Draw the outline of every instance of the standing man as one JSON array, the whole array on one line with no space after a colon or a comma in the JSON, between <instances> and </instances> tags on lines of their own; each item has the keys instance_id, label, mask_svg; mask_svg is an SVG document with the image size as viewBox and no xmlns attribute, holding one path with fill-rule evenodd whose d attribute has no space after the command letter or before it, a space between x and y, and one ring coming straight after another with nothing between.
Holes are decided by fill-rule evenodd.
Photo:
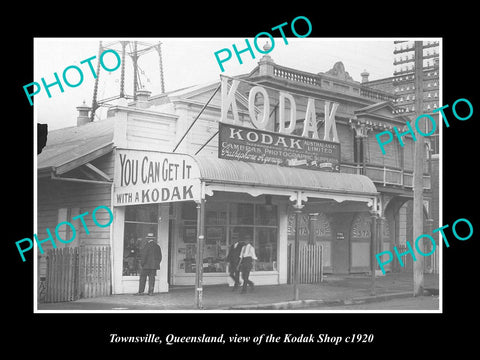
<instances>
[{"instance_id":1,"label":"standing man","mask_svg":"<svg viewBox=\"0 0 480 360\"><path fill-rule=\"evenodd\" d=\"M241 272L243 281L242 293L246 293L247 289L247 284L253 289L254 284L249 278L250 271L252 270L254 262L257 258L255 253L255 249L251 243L252 239L250 235L247 234L245 237L245 244L242 248L240 255L240 261L239 268Z\"/></svg>"},{"instance_id":2,"label":"standing man","mask_svg":"<svg viewBox=\"0 0 480 360\"><path fill-rule=\"evenodd\" d=\"M162 254L160 246L156 243L156 238L153 233L148 233L146 238L147 242L141 251L141 271L139 285L139 290L137 295L143 295L145 288L147 275L149 279L148 286L148 295L153 295L154 288L155 282L156 271L160 268L160 263L162 259Z\"/></svg>"},{"instance_id":3,"label":"standing man","mask_svg":"<svg viewBox=\"0 0 480 360\"><path fill-rule=\"evenodd\" d=\"M234 283L233 290L234 291L241 285L239 280L240 274L238 266L240 259L240 255L243 245L244 244L237 240L235 243L230 246L229 252L227 256L227 260L229 263L229 276L233 279Z\"/></svg>"}]
</instances>

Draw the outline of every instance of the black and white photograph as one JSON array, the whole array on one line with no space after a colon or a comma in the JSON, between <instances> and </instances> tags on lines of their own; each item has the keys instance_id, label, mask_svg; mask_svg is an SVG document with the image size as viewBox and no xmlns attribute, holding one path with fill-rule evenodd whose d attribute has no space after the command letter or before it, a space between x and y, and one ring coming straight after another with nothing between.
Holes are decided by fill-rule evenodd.
<instances>
[{"instance_id":1,"label":"black and white photograph","mask_svg":"<svg viewBox=\"0 0 480 360\"><path fill-rule=\"evenodd\" d=\"M467 12L453 21L456 10L437 19L432 11L396 4L379 16L365 3L352 19L350 8L341 4L319 5L318 11L289 10L263 13L252 7L245 16L224 4L216 13L186 11L163 14L108 16L83 11L83 21L37 23L32 29L7 41L16 59L9 62L6 107L12 110L4 121L8 150L4 159L6 234L5 311L15 315L6 341L10 347L26 346L26 329L32 334L27 344L53 360L77 351L82 356L153 356L182 358L182 352L197 358L238 355L261 359L289 349L297 356L346 355L345 350L360 357L411 353L419 357L441 354L454 345L471 348L475 332L466 327L475 316L478 234L476 176L477 96L474 45Z\"/></svg>"},{"instance_id":2,"label":"black and white photograph","mask_svg":"<svg viewBox=\"0 0 480 360\"><path fill-rule=\"evenodd\" d=\"M253 39L72 39L36 39L38 74L50 74L58 68L59 84L45 82L38 94L30 95L38 104L37 121L49 128L46 144L37 158L37 238L48 239L36 248L37 311L97 310L114 311L287 311L406 310L441 311L441 235L439 231L441 132L438 125L441 97L441 39L310 38L304 34L287 38L266 35ZM162 261L145 269L148 238L161 247ZM69 47L75 50L76 58L51 61L52 52ZM322 61L298 61L301 52L322 56ZM190 65L183 49L195 49L199 59ZM154 271L152 288L145 289L144 272ZM467 102L456 105L464 117ZM305 17L296 20L310 26ZM464 222L457 227L469 229Z\"/></svg>"}]
</instances>

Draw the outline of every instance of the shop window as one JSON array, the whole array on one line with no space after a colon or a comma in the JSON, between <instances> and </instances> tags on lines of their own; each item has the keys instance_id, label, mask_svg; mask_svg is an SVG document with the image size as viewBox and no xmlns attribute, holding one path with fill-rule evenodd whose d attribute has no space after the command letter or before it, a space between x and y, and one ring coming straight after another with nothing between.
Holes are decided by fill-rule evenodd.
<instances>
[{"instance_id":1,"label":"shop window","mask_svg":"<svg viewBox=\"0 0 480 360\"><path fill-rule=\"evenodd\" d=\"M231 227L230 230L230 243L232 244L238 241L246 242L250 242L255 246L253 239L254 239L254 228L249 226L250 227L241 227L237 226L235 227ZM257 253L257 248L256 251Z\"/></svg>"},{"instance_id":2,"label":"shop window","mask_svg":"<svg viewBox=\"0 0 480 360\"><path fill-rule=\"evenodd\" d=\"M206 210L206 216L205 221L206 225L227 225L227 203L208 203Z\"/></svg>"},{"instance_id":3,"label":"shop window","mask_svg":"<svg viewBox=\"0 0 480 360\"><path fill-rule=\"evenodd\" d=\"M155 237L157 236L158 218L158 204L152 204L150 205L143 205L127 206L125 211L124 236L123 276L135 276L140 274L140 253L143 247L146 243L146 235L152 232Z\"/></svg>"},{"instance_id":4,"label":"shop window","mask_svg":"<svg viewBox=\"0 0 480 360\"><path fill-rule=\"evenodd\" d=\"M197 214L196 203L192 202L186 202L188 203L184 203L182 207L181 216L183 220L195 220L195 222L197 218Z\"/></svg>"},{"instance_id":5,"label":"shop window","mask_svg":"<svg viewBox=\"0 0 480 360\"><path fill-rule=\"evenodd\" d=\"M157 223L158 215L158 205L154 204L150 205L130 206L126 206L125 215L125 221L135 222L152 223Z\"/></svg>"},{"instance_id":6,"label":"shop window","mask_svg":"<svg viewBox=\"0 0 480 360\"><path fill-rule=\"evenodd\" d=\"M253 204L240 203L236 204L230 204L230 214L231 224L240 225L253 225Z\"/></svg>"},{"instance_id":7,"label":"shop window","mask_svg":"<svg viewBox=\"0 0 480 360\"><path fill-rule=\"evenodd\" d=\"M276 206L270 204L268 205L263 205L257 204L255 207L255 223L256 225L260 225L277 226L277 219Z\"/></svg>"},{"instance_id":8,"label":"shop window","mask_svg":"<svg viewBox=\"0 0 480 360\"><path fill-rule=\"evenodd\" d=\"M226 227L222 226L206 226L205 231L204 257L203 262L203 272L226 272L226 264L225 259L227 255L227 244Z\"/></svg>"},{"instance_id":9,"label":"shop window","mask_svg":"<svg viewBox=\"0 0 480 360\"><path fill-rule=\"evenodd\" d=\"M255 264L255 270L260 271L277 271L277 228L257 227L255 232L255 248L256 254L258 259Z\"/></svg>"},{"instance_id":10,"label":"shop window","mask_svg":"<svg viewBox=\"0 0 480 360\"><path fill-rule=\"evenodd\" d=\"M277 235L278 225L277 206L272 204L230 203L206 202L205 211L205 237L203 263L203 273L227 273L226 259L230 245L237 241L250 241L255 248L258 260L255 265L255 271L277 271ZM177 245L177 271L187 273L196 273L196 221L191 214L193 208L196 212L195 203L183 203L182 208L182 218L179 230L179 237Z\"/></svg>"},{"instance_id":11,"label":"shop window","mask_svg":"<svg viewBox=\"0 0 480 360\"><path fill-rule=\"evenodd\" d=\"M227 208L227 204L221 203L207 202L205 220L205 241L204 248L203 271L206 272L225 272L226 268L225 257L226 259L228 249L227 244Z\"/></svg>"}]
</instances>

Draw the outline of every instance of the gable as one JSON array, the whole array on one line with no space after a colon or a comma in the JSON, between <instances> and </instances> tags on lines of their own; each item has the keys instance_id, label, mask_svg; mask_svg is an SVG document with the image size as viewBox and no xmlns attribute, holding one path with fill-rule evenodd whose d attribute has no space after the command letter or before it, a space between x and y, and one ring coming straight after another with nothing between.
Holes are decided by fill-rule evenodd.
<instances>
[{"instance_id":1,"label":"gable","mask_svg":"<svg viewBox=\"0 0 480 360\"><path fill-rule=\"evenodd\" d=\"M385 101L377 103L355 110L354 109L354 113L357 118L367 117L372 118L379 120L394 120L395 118L394 111L395 109L393 105L390 101Z\"/></svg>"}]
</instances>

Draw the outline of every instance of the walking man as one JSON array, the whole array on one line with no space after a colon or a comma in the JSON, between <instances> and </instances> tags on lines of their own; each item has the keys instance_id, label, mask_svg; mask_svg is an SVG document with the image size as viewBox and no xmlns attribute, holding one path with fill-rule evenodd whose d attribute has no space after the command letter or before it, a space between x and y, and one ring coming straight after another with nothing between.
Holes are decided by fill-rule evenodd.
<instances>
[{"instance_id":1,"label":"walking man","mask_svg":"<svg viewBox=\"0 0 480 360\"><path fill-rule=\"evenodd\" d=\"M154 288L155 282L156 271L160 268L160 263L162 259L162 254L160 246L156 243L156 238L153 233L148 233L146 238L147 242L141 251L141 269L139 285L139 290L137 295L143 295L145 288L147 275L148 277L148 295L153 295Z\"/></svg>"},{"instance_id":2,"label":"walking man","mask_svg":"<svg viewBox=\"0 0 480 360\"><path fill-rule=\"evenodd\" d=\"M238 266L240 259L240 254L244 243L242 243L237 240L235 243L230 246L229 252L227 256L227 260L229 263L229 276L233 279L234 283L233 290L234 292L240 285L240 279L239 281L240 274Z\"/></svg>"},{"instance_id":3,"label":"walking man","mask_svg":"<svg viewBox=\"0 0 480 360\"><path fill-rule=\"evenodd\" d=\"M245 244L242 248L240 255L240 261L239 268L241 272L243 281L242 293L246 293L247 289L247 285L253 289L254 283L249 279L250 271L252 270L254 262L257 258L255 253L255 249L251 243L251 236L246 234L245 239Z\"/></svg>"}]
</instances>

